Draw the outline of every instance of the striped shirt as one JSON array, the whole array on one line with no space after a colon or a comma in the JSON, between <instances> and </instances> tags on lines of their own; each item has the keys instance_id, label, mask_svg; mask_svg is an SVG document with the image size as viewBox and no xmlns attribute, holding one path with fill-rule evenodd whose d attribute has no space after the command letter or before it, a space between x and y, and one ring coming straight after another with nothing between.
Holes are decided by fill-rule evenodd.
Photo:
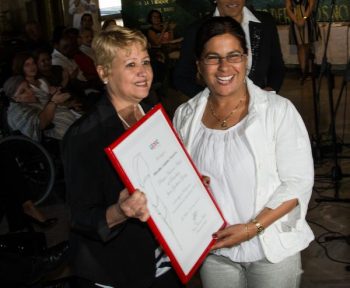
<instances>
[{"instance_id":1,"label":"striped shirt","mask_svg":"<svg viewBox=\"0 0 350 288\"><path fill-rule=\"evenodd\" d=\"M42 131L40 128L40 121L39 116L49 100L48 87L46 83L42 80L39 80L41 84L39 88L32 85L31 86L39 102L33 103L21 103L11 102L7 114L7 118L10 128L15 131L20 131L23 135L27 136L36 141L40 141L42 133L46 136L57 139L62 139L67 130L70 126L77 118L67 107L57 105L52 123L55 127Z\"/></svg>"}]
</instances>

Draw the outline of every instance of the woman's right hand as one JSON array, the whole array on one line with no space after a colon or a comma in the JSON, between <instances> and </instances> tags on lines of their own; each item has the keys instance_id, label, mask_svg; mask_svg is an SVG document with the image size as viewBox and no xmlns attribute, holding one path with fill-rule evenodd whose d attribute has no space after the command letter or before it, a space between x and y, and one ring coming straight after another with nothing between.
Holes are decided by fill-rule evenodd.
<instances>
[{"instance_id":1,"label":"woman's right hand","mask_svg":"<svg viewBox=\"0 0 350 288\"><path fill-rule=\"evenodd\" d=\"M223 248L230 248L234 246L238 245L243 242L246 241L250 240L255 235L252 231L250 225L251 227L251 223L247 224L237 224L226 227L214 233L213 238L217 240L215 244L213 245L212 250Z\"/></svg>"},{"instance_id":2,"label":"woman's right hand","mask_svg":"<svg viewBox=\"0 0 350 288\"><path fill-rule=\"evenodd\" d=\"M120 194L119 200L118 204L123 214L127 217L132 218L136 218L143 222L146 222L150 216L149 211L147 207L147 199L145 194L141 191L137 189L130 195L126 189L124 189Z\"/></svg>"}]
</instances>

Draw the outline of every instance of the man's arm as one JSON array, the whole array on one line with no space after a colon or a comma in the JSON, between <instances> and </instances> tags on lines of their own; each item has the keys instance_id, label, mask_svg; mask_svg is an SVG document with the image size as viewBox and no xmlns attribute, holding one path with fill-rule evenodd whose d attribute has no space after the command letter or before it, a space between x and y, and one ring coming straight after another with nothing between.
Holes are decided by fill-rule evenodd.
<instances>
[{"instance_id":1,"label":"man's arm","mask_svg":"<svg viewBox=\"0 0 350 288\"><path fill-rule=\"evenodd\" d=\"M284 79L285 73L285 67L283 59L278 32L276 24L274 20L270 14L271 19L270 23L271 43L271 54L270 63L267 76L265 89L271 87L274 91L278 92L282 85Z\"/></svg>"}]
</instances>

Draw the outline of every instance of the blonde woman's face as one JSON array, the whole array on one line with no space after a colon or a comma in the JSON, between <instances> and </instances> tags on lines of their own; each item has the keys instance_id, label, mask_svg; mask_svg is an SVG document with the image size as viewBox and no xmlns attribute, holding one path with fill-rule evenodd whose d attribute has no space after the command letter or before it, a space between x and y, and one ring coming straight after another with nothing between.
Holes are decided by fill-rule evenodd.
<instances>
[{"instance_id":1,"label":"blonde woman's face","mask_svg":"<svg viewBox=\"0 0 350 288\"><path fill-rule=\"evenodd\" d=\"M113 60L107 77L102 77L103 81L107 81L107 88L109 93L112 98L118 99L126 103L133 104L139 103L143 99L147 97L153 80L153 72L151 67L150 58L147 50L138 43L134 43L127 49L116 49L116 55Z\"/></svg>"}]
</instances>

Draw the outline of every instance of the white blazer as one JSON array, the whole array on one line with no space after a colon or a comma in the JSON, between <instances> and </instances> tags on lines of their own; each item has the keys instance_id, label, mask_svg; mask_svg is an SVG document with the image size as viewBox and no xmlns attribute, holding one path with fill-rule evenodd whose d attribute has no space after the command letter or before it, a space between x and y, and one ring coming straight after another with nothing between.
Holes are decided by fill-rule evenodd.
<instances>
[{"instance_id":1,"label":"white blazer","mask_svg":"<svg viewBox=\"0 0 350 288\"><path fill-rule=\"evenodd\" d=\"M305 220L308 204L311 196L314 178L313 161L309 136L301 117L292 103L287 99L275 94L261 89L247 78L248 91L250 96L245 133L254 155L256 171L256 198L255 211L256 215L265 207L274 209L287 200L298 199L299 205L289 213L273 223L259 236L266 258L274 264L306 248L314 238L313 233ZM187 102L183 104L176 110L173 123L189 153L191 155L193 141L199 127L209 94L208 87Z\"/></svg>"}]
</instances>

